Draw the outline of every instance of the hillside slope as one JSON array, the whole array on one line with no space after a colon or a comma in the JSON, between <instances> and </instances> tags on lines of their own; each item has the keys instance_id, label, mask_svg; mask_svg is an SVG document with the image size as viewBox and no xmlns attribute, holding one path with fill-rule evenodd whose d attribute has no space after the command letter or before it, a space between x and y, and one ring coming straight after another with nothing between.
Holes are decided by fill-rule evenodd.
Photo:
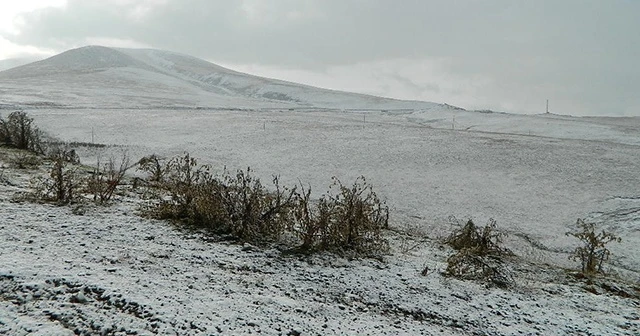
<instances>
[{"instance_id":1,"label":"hillside slope","mask_svg":"<svg viewBox=\"0 0 640 336\"><path fill-rule=\"evenodd\" d=\"M97 46L89 46L67 51L47 59L0 72L0 104L19 104L76 107L107 107L136 108L159 107L264 108L296 108L305 107L355 109L392 109L437 108L442 105L427 102L405 101L317 88L290 82L254 76L230 70L191 56L161 50L112 48Z\"/></svg>"},{"instance_id":2,"label":"hillside slope","mask_svg":"<svg viewBox=\"0 0 640 336\"><path fill-rule=\"evenodd\" d=\"M40 60L36 57L16 57L18 58L14 58L4 59L0 60L0 71L2 71L27 64Z\"/></svg>"}]
</instances>

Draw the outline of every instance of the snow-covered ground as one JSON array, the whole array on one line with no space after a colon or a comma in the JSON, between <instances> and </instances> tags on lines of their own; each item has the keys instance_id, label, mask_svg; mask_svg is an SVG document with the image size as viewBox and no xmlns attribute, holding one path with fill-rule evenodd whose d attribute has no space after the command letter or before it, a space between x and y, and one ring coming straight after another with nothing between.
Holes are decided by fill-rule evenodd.
<instances>
[{"instance_id":1,"label":"snow-covered ground","mask_svg":"<svg viewBox=\"0 0 640 336\"><path fill-rule=\"evenodd\" d=\"M395 250L384 261L346 260L331 256L294 259L273 251L212 242L201 235L177 231L167 223L136 217L137 199L123 196L112 208L86 206L84 215L74 215L71 208L10 202L12 196L28 179L23 172L4 169L0 213L3 242L0 248L1 287L0 330L12 334L52 335L112 327L142 334L305 334L508 335L636 335L640 328L639 299L625 298L596 286L587 291L585 282L571 278L562 267L578 267L566 258L576 242L565 236L578 218L587 217L624 238L621 244L612 244L612 271L624 280L607 284L637 296L640 267L640 159L638 147L637 117L626 120L490 114L491 123L482 123L487 114L453 111L434 122L427 111L409 113L405 111L368 112L263 110L243 111L201 110L158 110L43 109L27 111L45 131L66 141L98 142L116 146L80 151L85 163L94 163L97 156L120 155L125 150L133 160L152 153L169 156L188 152L219 170L250 167L263 179L278 173L285 183L310 183L317 195L325 191L333 175L348 183L363 174L390 206L393 228L417 227L432 238L408 256L399 252L403 235L389 232ZM507 291L442 277L446 256L451 252L436 239L451 231L447 219L451 215L464 219L471 216L481 223L492 216L509 235L506 243L518 256L511 266L515 271L517 287ZM426 277L419 273L426 265L430 270Z\"/></svg>"},{"instance_id":2,"label":"snow-covered ground","mask_svg":"<svg viewBox=\"0 0 640 336\"><path fill-rule=\"evenodd\" d=\"M153 335L240 335L253 334L276 335L521 335L635 335L640 328L638 299L625 298L592 286L594 294L585 290L585 284L570 277L562 270L520 260L512 264L518 286L512 290L489 289L479 284L446 278L439 274L449 250L432 239L410 254L399 254L401 235L389 234L396 252L383 260L346 260L333 256L298 257L282 255L279 251L217 242L199 234L180 231L165 222L144 219L135 215L138 202L131 191L110 207L86 205L79 209L10 201L15 193L24 191L28 173L6 169L0 187L0 232L0 333L10 335ZM630 286L608 283L631 294ZM425 266L430 269L426 276L420 274Z\"/></svg>"}]
</instances>

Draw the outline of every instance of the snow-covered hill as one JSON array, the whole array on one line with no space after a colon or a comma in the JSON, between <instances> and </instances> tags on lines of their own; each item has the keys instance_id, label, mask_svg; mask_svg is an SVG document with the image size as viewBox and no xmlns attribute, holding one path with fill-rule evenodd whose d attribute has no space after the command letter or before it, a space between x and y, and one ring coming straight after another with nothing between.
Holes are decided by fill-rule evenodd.
<instances>
[{"instance_id":1,"label":"snow-covered hill","mask_svg":"<svg viewBox=\"0 0 640 336\"><path fill-rule=\"evenodd\" d=\"M227 69L197 58L173 52L149 49L131 49L88 46L67 51L44 60L0 72L0 104L23 104L74 107L118 107L135 108L158 107L267 108L271 107L290 108L308 107L350 109L400 109L433 108L443 106L435 103L398 100L324 89L283 81L254 76Z\"/></svg>"}]
</instances>

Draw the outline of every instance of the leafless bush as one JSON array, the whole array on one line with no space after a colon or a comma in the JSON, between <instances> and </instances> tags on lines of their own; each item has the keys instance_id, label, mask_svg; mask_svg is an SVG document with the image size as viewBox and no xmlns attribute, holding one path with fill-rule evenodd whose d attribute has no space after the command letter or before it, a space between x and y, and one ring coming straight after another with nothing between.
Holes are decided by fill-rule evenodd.
<instances>
[{"instance_id":1,"label":"leafless bush","mask_svg":"<svg viewBox=\"0 0 640 336\"><path fill-rule=\"evenodd\" d=\"M466 224L462 228L454 230L445 240L445 243L449 245L456 250L469 249L476 250L478 255L485 255L493 253L501 253L507 251L500 246L504 233L498 232L496 229L497 225L495 219L489 219L489 222L483 227L477 227L472 220L468 220Z\"/></svg>"},{"instance_id":2,"label":"leafless bush","mask_svg":"<svg viewBox=\"0 0 640 336\"><path fill-rule=\"evenodd\" d=\"M158 170L164 171L164 177L157 183L152 184L152 187L158 189L159 193L155 196L159 200L148 208L145 212L151 217L162 219L169 219L181 221L193 225L202 225L202 216L198 214L194 201L198 198L199 186L204 177L208 172L208 167L199 167L196 159L185 153L185 155L174 158L165 163ZM147 162L143 159L141 169L146 172L148 162L153 162L153 160ZM155 169L152 165L151 169ZM158 164L161 164L158 159Z\"/></svg>"},{"instance_id":3,"label":"leafless bush","mask_svg":"<svg viewBox=\"0 0 640 336\"><path fill-rule=\"evenodd\" d=\"M33 124L33 119L27 116L26 112L20 111L14 111L5 119L0 118L0 141L6 145L20 149L31 151L40 154L44 154L44 148L41 131Z\"/></svg>"},{"instance_id":4,"label":"leafless bush","mask_svg":"<svg viewBox=\"0 0 640 336\"><path fill-rule=\"evenodd\" d=\"M389 245L387 240L383 238L383 230L388 228L388 208L377 196L371 186L367 184L364 177L359 177L350 188L345 186L335 177L329 191L318 201L315 207L311 206L310 197L310 190L304 190L297 198L297 205L294 210L294 216L296 220L295 230L302 241L301 249L308 251L324 250L338 252L351 252L361 255L379 255L388 251Z\"/></svg>"},{"instance_id":5,"label":"leafless bush","mask_svg":"<svg viewBox=\"0 0 640 336\"><path fill-rule=\"evenodd\" d=\"M509 250L501 246L501 240L504 234L497 231L496 220L490 219L488 223L483 227L479 227L474 224L472 220L468 220L466 224L460 228L453 231L450 236L446 238L445 242L457 251L447 259L447 267L445 274L463 279L484 280L500 287L507 287L514 282L509 271L504 265L503 260L505 256L512 254Z\"/></svg>"},{"instance_id":6,"label":"leafless bush","mask_svg":"<svg viewBox=\"0 0 640 336\"><path fill-rule=\"evenodd\" d=\"M173 219L194 227L205 229L212 232L230 234L240 240L255 243L262 243L276 240L284 232L292 205L295 191L280 185L278 177L273 178L274 191L267 190L258 178L252 177L250 168L245 171L239 170L234 174L225 171L220 178L211 174L208 166L198 166L197 160L186 154L183 156L174 158L164 165L154 159L146 160L144 165L153 172L162 172L161 181L154 186L159 189L158 201L147 210L147 214L156 218Z\"/></svg>"},{"instance_id":7,"label":"leafless bush","mask_svg":"<svg viewBox=\"0 0 640 336\"><path fill-rule=\"evenodd\" d=\"M99 158L93 172L87 182L87 191L91 194L93 194L93 200L100 204L105 204L110 201L117 188L122 182L128 169L130 168L128 155L123 154L118 164L112 156L106 163L102 163Z\"/></svg>"},{"instance_id":8,"label":"leafless bush","mask_svg":"<svg viewBox=\"0 0 640 336\"><path fill-rule=\"evenodd\" d=\"M163 181L166 174L170 167L167 163L165 159L154 154L152 155L146 156L139 160L138 165L139 165L138 170L147 173L149 182L158 183Z\"/></svg>"},{"instance_id":9,"label":"leafless bush","mask_svg":"<svg viewBox=\"0 0 640 336\"><path fill-rule=\"evenodd\" d=\"M447 259L447 267L445 272L447 275L467 280L478 280L487 281L492 284L502 288L511 287L514 281L512 276L510 270L505 267L503 257L497 254L490 254L484 255L478 254L478 250L465 248L458 251Z\"/></svg>"},{"instance_id":10,"label":"leafless bush","mask_svg":"<svg viewBox=\"0 0 640 336\"><path fill-rule=\"evenodd\" d=\"M590 276L599 273L604 273L603 268L603 263L607 261L610 256L610 252L605 246L611 242L620 242L621 238L609 232L603 230L597 234L595 224L591 222L587 222L582 219L578 219L576 225L579 231L575 232L567 232L566 235L576 237L581 241L581 245L575 249L569 257L570 260L580 261L581 265L581 270L583 274Z\"/></svg>"},{"instance_id":11,"label":"leafless bush","mask_svg":"<svg viewBox=\"0 0 640 336\"><path fill-rule=\"evenodd\" d=\"M294 203L295 188L291 189L281 186L278 177L274 177L272 181L275 190L270 191L265 188L259 179L252 176L249 167L246 171L238 170L235 175L225 173L221 182L214 186L230 226L230 233L243 240L257 243L277 240L284 231L291 219L290 213Z\"/></svg>"},{"instance_id":12,"label":"leafless bush","mask_svg":"<svg viewBox=\"0 0 640 336\"><path fill-rule=\"evenodd\" d=\"M272 188L268 188L257 178L253 176L251 169L239 170L234 173L225 170L220 176L212 174L208 166L199 166L196 160L187 154L170 160L164 164L154 156L143 160L143 171L150 172L150 179L160 180L150 185L157 193L155 199L144 211L149 217L175 220L193 227L216 233L228 234L239 240L256 244L260 244L278 241L283 233L289 232L299 237L302 243L300 249L309 252L321 250L340 251L350 251L360 254L378 254L388 250L388 243L382 236L382 230L388 226L388 210L361 176L350 188L343 186L336 178L329 192L316 203L312 203L309 190L301 187L301 193L297 192L298 188L289 188L282 186L278 177L272 179Z\"/></svg>"},{"instance_id":13,"label":"leafless bush","mask_svg":"<svg viewBox=\"0 0 640 336\"><path fill-rule=\"evenodd\" d=\"M306 188L301 184L300 188L301 192L296 194L295 205L292 212L295 223L291 229L296 232L302 243L299 249L305 252L311 252L317 247L323 233L326 232L332 220L333 210L327 202L325 198L320 199L314 208L311 198L311 188Z\"/></svg>"},{"instance_id":14,"label":"leafless bush","mask_svg":"<svg viewBox=\"0 0 640 336\"><path fill-rule=\"evenodd\" d=\"M149 217L160 219L168 219L191 227L203 229L218 233L229 231L228 219L224 216L224 212L218 193L220 182L211 174L208 166L199 166L196 159L185 153L184 155L175 157L163 163L157 158L145 159L141 160L142 164L140 169L151 173L149 179L151 189L156 191L152 193L152 202L142 210ZM153 174L154 170L156 173L162 172L161 176L157 174Z\"/></svg>"},{"instance_id":15,"label":"leafless bush","mask_svg":"<svg viewBox=\"0 0 640 336\"><path fill-rule=\"evenodd\" d=\"M69 168L69 160L68 162L69 153L65 151L60 151L56 154L52 154L50 158L52 162L52 166L49 172L48 177L40 179L36 182L36 194L38 199L53 202L60 204L67 204L73 202L76 198L80 189L82 182L75 167Z\"/></svg>"}]
</instances>

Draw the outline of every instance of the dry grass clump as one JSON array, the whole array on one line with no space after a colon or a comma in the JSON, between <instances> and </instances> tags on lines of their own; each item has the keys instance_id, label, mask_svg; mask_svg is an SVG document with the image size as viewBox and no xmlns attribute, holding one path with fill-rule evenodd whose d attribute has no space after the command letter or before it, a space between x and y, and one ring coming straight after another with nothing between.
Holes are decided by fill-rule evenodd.
<instances>
[{"instance_id":1,"label":"dry grass clump","mask_svg":"<svg viewBox=\"0 0 640 336\"><path fill-rule=\"evenodd\" d=\"M445 243L449 245L456 250L470 249L479 255L485 255L498 253L502 253L506 250L500 246L504 233L498 232L496 222L494 219L489 219L489 222L483 227L477 227L470 218L465 225L460 228L455 230L445 239Z\"/></svg>"},{"instance_id":2,"label":"dry grass clump","mask_svg":"<svg viewBox=\"0 0 640 336\"><path fill-rule=\"evenodd\" d=\"M596 233L596 227L594 223L586 221L582 219L577 219L576 225L579 231L575 232L567 232L566 235L575 237L580 240L581 245L575 248L569 257L570 260L580 261L581 265L581 272L587 276L592 276L598 274L604 274L603 265L610 258L610 250L605 246L611 242L620 242L621 238L610 232L603 231Z\"/></svg>"},{"instance_id":3,"label":"dry grass clump","mask_svg":"<svg viewBox=\"0 0 640 336\"><path fill-rule=\"evenodd\" d=\"M513 283L513 279L509 271L504 264L504 257L511 254L509 250L501 246L502 238L505 235L497 230L496 220L490 219L488 223L483 227L479 227L474 224L472 220L468 220L466 224L460 228L453 231L450 236L446 238L445 242L457 251L447 259L447 267L444 274L462 279L487 281L491 284L501 287L510 287Z\"/></svg>"}]
</instances>

